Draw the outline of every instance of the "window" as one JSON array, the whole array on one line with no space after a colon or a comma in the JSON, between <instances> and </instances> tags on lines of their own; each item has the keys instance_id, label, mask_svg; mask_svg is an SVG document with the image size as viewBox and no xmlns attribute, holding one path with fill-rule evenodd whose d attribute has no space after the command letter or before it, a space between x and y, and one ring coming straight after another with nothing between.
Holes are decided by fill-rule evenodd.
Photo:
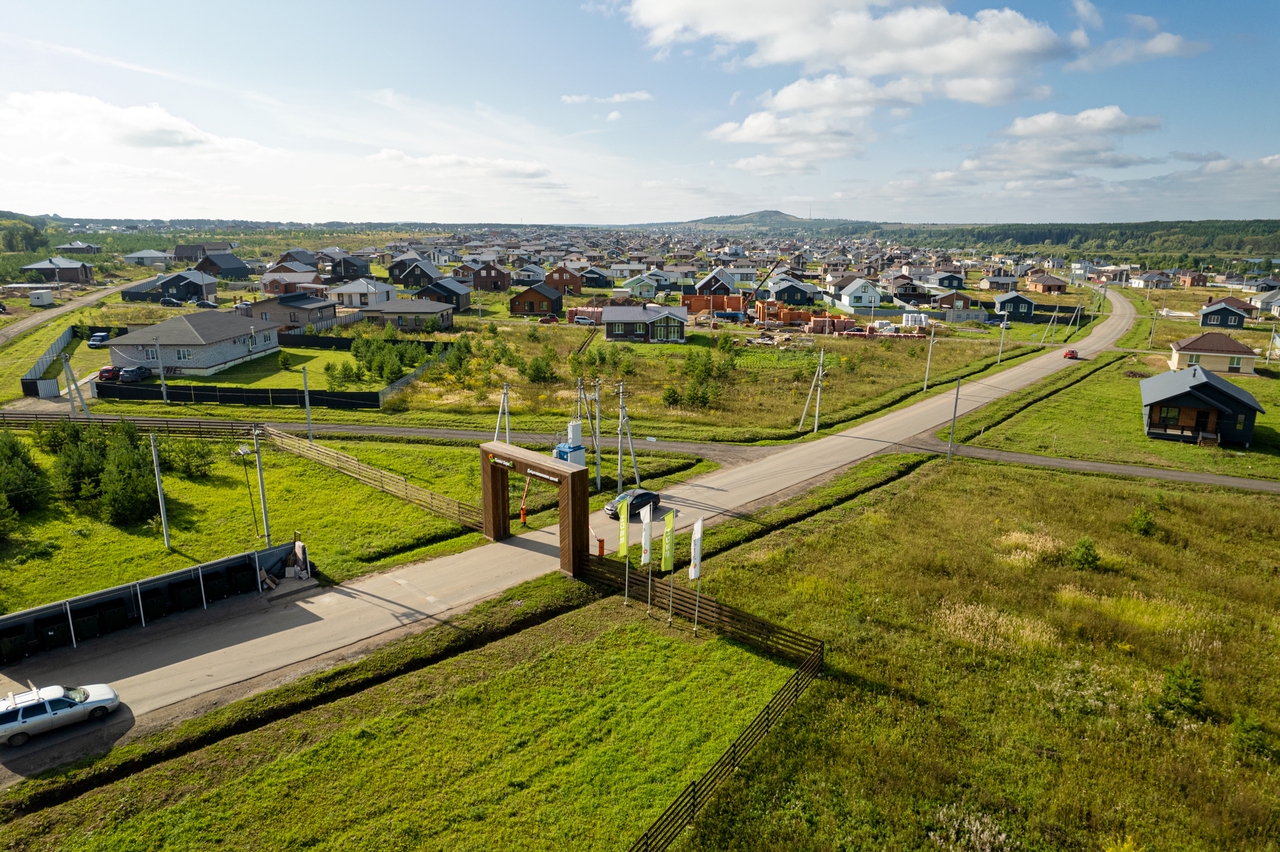
<instances>
[{"instance_id":1,"label":"window","mask_svg":"<svg viewBox=\"0 0 1280 852\"><path fill-rule=\"evenodd\" d=\"M1242 358L1239 356L1233 356L1229 358L1228 364L1229 368L1238 368L1242 366Z\"/></svg>"},{"instance_id":2,"label":"window","mask_svg":"<svg viewBox=\"0 0 1280 852\"><path fill-rule=\"evenodd\" d=\"M272 331L264 332L262 339L264 343L268 343L272 341Z\"/></svg>"},{"instance_id":3,"label":"window","mask_svg":"<svg viewBox=\"0 0 1280 852\"><path fill-rule=\"evenodd\" d=\"M643 335L645 331L645 323L641 322L634 323L634 333Z\"/></svg>"},{"instance_id":4,"label":"window","mask_svg":"<svg viewBox=\"0 0 1280 852\"><path fill-rule=\"evenodd\" d=\"M1221 317L1217 315L1210 315L1206 317L1207 324L1211 325L1215 325L1220 324Z\"/></svg>"},{"instance_id":5,"label":"window","mask_svg":"<svg viewBox=\"0 0 1280 852\"><path fill-rule=\"evenodd\" d=\"M179 362L191 360L191 349L176 349L176 358Z\"/></svg>"},{"instance_id":6,"label":"window","mask_svg":"<svg viewBox=\"0 0 1280 852\"><path fill-rule=\"evenodd\" d=\"M620 335L625 333L625 323L612 323L611 333L616 335Z\"/></svg>"},{"instance_id":7,"label":"window","mask_svg":"<svg viewBox=\"0 0 1280 852\"><path fill-rule=\"evenodd\" d=\"M269 313L265 312L262 312L260 316L263 321L269 321Z\"/></svg>"},{"instance_id":8,"label":"window","mask_svg":"<svg viewBox=\"0 0 1280 852\"><path fill-rule=\"evenodd\" d=\"M18 721L18 710L14 710L8 711L0 714L0 725L5 725Z\"/></svg>"},{"instance_id":9,"label":"window","mask_svg":"<svg viewBox=\"0 0 1280 852\"><path fill-rule=\"evenodd\" d=\"M1027 312L1030 310L1030 306L1026 304L1022 304L1018 307L1020 312Z\"/></svg>"},{"instance_id":10,"label":"window","mask_svg":"<svg viewBox=\"0 0 1280 852\"><path fill-rule=\"evenodd\" d=\"M1236 429L1241 430L1245 428L1245 419L1246 419L1244 414L1238 414L1236 422Z\"/></svg>"},{"instance_id":11,"label":"window","mask_svg":"<svg viewBox=\"0 0 1280 852\"><path fill-rule=\"evenodd\" d=\"M1201 357L1200 354L1191 354L1188 358L1188 365L1199 365Z\"/></svg>"},{"instance_id":12,"label":"window","mask_svg":"<svg viewBox=\"0 0 1280 852\"><path fill-rule=\"evenodd\" d=\"M396 316L396 323L399 327L404 325L404 316Z\"/></svg>"},{"instance_id":13,"label":"window","mask_svg":"<svg viewBox=\"0 0 1280 852\"><path fill-rule=\"evenodd\" d=\"M76 702L66 698L57 698L49 701L49 706L52 711L57 712L63 710L69 709L76 706Z\"/></svg>"},{"instance_id":14,"label":"window","mask_svg":"<svg viewBox=\"0 0 1280 852\"><path fill-rule=\"evenodd\" d=\"M22 709L21 714L22 719L26 720L42 716L48 714L48 705L44 702L39 703Z\"/></svg>"},{"instance_id":15,"label":"window","mask_svg":"<svg viewBox=\"0 0 1280 852\"><path fill-rule=\"evenodd\" d=\"M1178 407L1160 407L1158 423L1165 426L1177 425L1179 420L1180 410Z\"/></svg>"},{"instance_id":16,"label":"window","mask_svg":"<svg viewBox=\"0 0 1280 852\"><path fill-rule=\"evenodd\" d=\"M297 312L289 312L289 318L290 322L298 322L298 316Z\"/></svg>"},{"instance_id":17,"label":"window","mask_svg":"<svg viewBox=\"0 0 1280 852\"><path fill-rule=\"evenodd\" d=\"M151 361L158 360L158 354L156 349L151 349L149 348L145 350L144 356L144 360Z\"/></svg>"},{"instance_id":18,"label":"window","mask_svg":"<svg viewBox=\"0 0 1280 852\"><path fill-rule=\"evenodd\" d=\"M1229 315L1227 319L1227 325L1236 325L1238 322L1238 317L1234 315Z\"/></svg>"}]
</instances>

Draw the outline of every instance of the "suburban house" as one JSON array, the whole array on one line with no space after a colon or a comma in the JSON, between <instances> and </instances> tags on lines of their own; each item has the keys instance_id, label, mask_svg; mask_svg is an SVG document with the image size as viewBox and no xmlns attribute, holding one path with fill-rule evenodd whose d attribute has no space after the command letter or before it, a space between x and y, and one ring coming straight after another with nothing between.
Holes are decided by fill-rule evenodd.
<instances>
[{"instance_id":1,"label":"suburban house","mask_svg":"<svg viewBox=\"0 0 1280 852\"><path fill-rule=\"evenodd\" d=\"M695 292L699 295L721 295L736 294L738 290L736 283L730 274L722 267L717 267L695 283Z\"/></svg>"},{"instance_id":2,"label":"suburban house","mask_svg":"<svg viewBox=\"0 0 1280 852\"><path fill-rule=\"evenodd\" d=\"M1256 319L1258 315L1258 311L1257 307L1248 301L1242 300L1233 296L1229 296L1216 299L1206 300L1205 308L1210 308L1225 305L1237 309L1246 315L1246 317Z\"/></svg>"},{"instance_id":3,"label":"suburban house","mask_svg":"<svg viewBox=\"0 0 1280 852\"><path fill-rule=\"evenodd\" d=\"M413 293L412 299L423 299L450 304L456 312L468 310L471 305L472 290L469 285L451 278L445 277L427 284Z\"/></svg>"},{"instance_id":4,"label":"suburban house","mask_svg":"<svg viewBox=\"0 0 1280 852\"><path fill-rule=\"evenodd\" d=\"M654 305L637 305L633 306L603 307L601 320L605 327L605 339L636 343L662 342L683 343L685 339L685 327L687 323L687 309L680 307L669 307Z\"/></svg>"},{"instance_id":5,"label":"suburban house","mask_svg":"<svg viewBox=\"0 0 1280 852\"><path fill-rule=\"evenodd\" d=\"M1184 272L1179 277L1179 284L1185 288L1194 287L1203 287L1208 285L1208 276L1200 272Z\"/></svg>"},{"instance_id":6,"label":"suburban house","mask_svg":"<svg viewBox=\"0 0 1280 852\"><path fill-rule=\"evenodd\" d=\"M589 267L581 271L580 275L581 279L581 285L589 287L611 288L613 284L613 279L606 273L594 267Z\"/></svg>"},{"instance_id":7,"label":"suburban house","mask_svg":"<svg viewBox=\"0 0 1280 852\"><path fill-rule=\"evenodd\" d=\"M1212 303L1203 307L1198 311L1200 327L1231 330L1238 330L1243 328L1246 317L1246 312L1230 304L1224 302Z\"/></svg>"},{"instance_id":8,"label":"suburban house","mask_svg":"<svg viewBox=\"0 0 1280 852\"><path fill-rule=\"evenodd\" d=\"M278 263L298 263L313 269L318 269L318 261L316 253L300 248L293 248L283 253L280 257Z\"/></svg>"},{"instance_id":9,"label":"suburban house","mask_svg":"<svg viewBox=\"0 0 1280 852\"><path fill-rule=\"evenodd\" d=\"M1249 288L1253 291L1259 293L1280 290L1280 281L1269 277L1257 279L1250 283Z\"/></svg>"},{"instance_id":10,"label":"suburban house","mask_svg":"<svg viewBox=\"0 0 1280 852\"><path fill-rule=\"evenodd\" d=\"M1247 302L1256 309L1260 315L1268 313L1275 314L1280 312L1280 289L1256 293L1248 298Z\"/></svg>"},{"instance_id":11,"label":"suburban house","mask_svg":"<svg viewBox=\"0 0 1280 852\"><path fill-rule=\"evenodd\" d=\"M581 295L582 275L569 269L562 265L555 268L546 275L545 284L563 295L573 294Z\"/></svg>"},{"instance_id":12,"label":"suburban house","mask_svg":"<svg viewBox=\"0 0 1280 852\"><path fill-rule=\"evenodd\" d=\"M930 286L948 290L957 290L964 289L964 276L956 273L939 271L927 276L927 282Z\"/></svg>"},{"instance_id":13,"label":"suburban house","mask_svg":"<svg viewBox=\"0 0 1280 852\"><path fill-rule=\"evenodd\" d=\"M103 247L99 245L88 244L78 240L67 244L56 246L55 250L64 254L97 254L102 252Z\"/></svg>"},{"instance_id":14,"label":"suburban house","mask_svg":"<svg viewBox=\"0 0 1280 852\"><path fill-rule=\"evenodd\" d=\"M242 303L235 308L240 314L250 318L275 323L283 327L298 328L304 327L308 324L335 318L338 305L336 301L326 299L303 292L298 292L259 300L252 303Z\"/></svg>"},{"instance_id":15,"label":"suburban house","mask_svg":"<svg viewBox=\"0 0 1280 852\"><path fill-rule=\"evenodd\" d=\"M532 264L526 264L512 274L512 283L525 286L542 283L546 280L546 270L539 266Z\"/></svg>"},{"instance_id":16,"label":"suburban house","mask_svg":"<svg viewBox=\"0 0 1280 852\"><path fill-rule=\"evenodd\" d=\"M1135 277L1131 277L1129 284L1130 287L1140 289L1169 289L1172 285L1172 279L1160 272L1149 272Z\"/></svg>"},{"instance_id":17,"label":"suburban house","mask_svg":"<svg viewBox=\"0 0 1280 852\"><path fill-rule=\"evenodd\" d=\"M297 292L305 285L325 286L318 272L311 271L303 273L292 272L286 273L268 273L259 280L259 288L263 293L277 295Z\"/></svg>"},{"instance_id":18,"label":"suburban house","mask_svg":"<svg viewBox=\"0 0 1280 852\"><path fill-rule=\"evenodd\" d=\"M215 243L187 244L176 246L173 253L174 262L185 262L194 264L209 253L230 253L236 246L228 242L213 242Z\"/></svg>"},{"instance_id":19,"label":"suburban house","mask_svg":"<svg viewBox=\"0 0 1280 852\"><path fill-rule=\"evenodd\" d=\"M1252 440L1257 414L1265 413L1252 395L1223 378L1199 366L1158 375L1144 380L1140 384L1146 437L1200 443L1236 442L1248 446Z\"/></svg>"},{"instance_id":20,"label":"suburban house","mask_svg":"<svg viewBox=\"0 0 1280 852\"><path fill-rule=\"evenodd\" d=\"M347 281L370 276L370 265L368 260L350 255L346 255L335 259L330 263L329 282Z\"/></svg>"},{"instance_id":21,"label":"suburban house","mask_svg":"<svg viewBox=\"0 0 1280 852\"><path fill-rule=\"evenodd\" d=\"M1011 275L993 275L985 276L979 280L978 285L979 289L1003 292L1011 292L1017 289L1018 278Z\"/></svg>"},{"instance_id":22,"label":"suburban house","mask_svg":"<svg viewBox=\"0 0 1280 852\"><path fill-rule=\"evenodd\" d=\"M881 301L881 294L879 289L871 282L864 278L848 276L837 281L832 285L839 287L832 298L850 308L878 308Z\"/></svg>"},{"instance_id":23,"label":"suburban house","mask_svg":"<svg viewBox=\"0 0 1280 852\"><path fill-rule=\"evenodd\" d=\"M1032 320L1035 304L1031 299L1017 292L1009 293L1003 293L995 298L995 309L998 314L1006 314L1003 319L1028 322Z\"/></svg>"},{"instance_id":24,"label":"suburban house","mask_svg":"<svg viewBox=\"0 0 1280 852\"><path fill-rule=\"evenodd\" d=\"M196 270L215 277L231 280L239 280L248 279L251 270L243 260L230 253L214 253L208 254L193 266Z\"/></svg>"},{"instance_id":25,"label":"suburban house","mask_svg":"<svg viewBox=\"0 0 1280 852\"><path fill-rule=\"evenodd\" d=\"M349 282L329 290L329 295L335 298L344 306L362 308L397 299L397 288L388 283L365 278Z\"/></svg>"},{"instance_id":26,"label":"suburban house","mask_svg":"<svg viewBox=\"0 0 1280 852\"><path fill-rule=\"evenodd\" d=\"M318 272L317 266L309 265L293 261L282 261L274 264L263 273L266 274L281 272L294 272L298 273L313 272Z\"/></svg>"},{"instance_id":27,"label":"suburban house","mask_svg":"<svg viewBox=\"0 0 1280 852\"><path fill-rule=\"evenodd\" d=\"M394 299L362 309L364 317L380 325L390 324L407 331L422 331L430 325L433 318L438 322L440 331L447 330L453 327L453 306L443 302L421 299Z\"/></svg>"},{"instance_id":28,"label":"suburban house","mask_svg":"<svg viewBox=\"0 0 1280 852\"><path fill-rule=\"evenodd\" d=\"M125 255L121 258L126 262L141 266L151 266L157 264L162 264L166 267L175 260L172 255L166 252L147 249Z\"/></svg>"},{"instance_id":29,"label":"suburban house","mask_svg":"<svg viewBox=\"0 0 1280 852\"><path fill-rule=\"evenodd\" d=\"M520 316L558 314L563 311L563 296L559 291L540 283L535 283L510 299L510 313L514 316Z\"/></svg>"},{"instance_id":30,"label":"suburban house","mask_svg":"<svg viewBox=\"0 0 1280 852\"><path fill-rule=\"evenodd\" d=\"M194 300L217 301L217 280L211 276L193 269L189 269L171 274L158 276L128 287L121 291L121 300L127 302L148 302L157 303L166 298L173 299L184 303Z\"/></svg>"},{"instance_id":31,"label":"suburban house","mask_svg":"<svg viewBox=\"0 0 1280 852\"><path fill-rule=\"evenodd\" d=\"M934 298L931 303L933 307L946 310L976 310L979 306L979 301L977 297L964 292L950 291Z\"/></svg>"},{"instance_id":32,"label":"suburban house","mask_svg":"<svg viewBox=\"0 0 1280 852\"><path fill-rule=\"evenodd\" d=\"M240 363L280 352L275 323L245 317L237 313L208 310L180 316L110 340L111 363L116 367L146 366L158 373L162 367L166 375L212 375Z\"/></svg>"},{"instance_id":33,"label":"suburban house","mask_svg":"<svg viewBox=\"0 0 1280 852\"><path fill-rule=\"evenodd\" d=\"M502 269L491 262L487 262L475 269L472 278L475 289L493 292L501 292L510 289L511 275L507 270Z\"/></svg>"},{"instance_id":34,"label":"suburban house","mask_svg":"<svg viewBox=\"0 0 1280 852\"><path fill-rule=\"evenodd\" d=\"M653 280L642 275L638 275L616 285L615 290L627 290L631 296L640 299L649 299L654 297L657 288Z\"/></svg>"},{"instance_id":35,"label":"suburban house","mask_svg":"<svg viewBox=\"0 0 1280 852\"><path fill-rule=\"evenodd\" d=\"M927 289L921 284L913 279L902 276L896 276L889 281L887 288L889 295L895 299L907 302L918 302L921 298L929 295Z\"/></svg>"},{"instance_id":36,"label":"suburban house","mask_svg":"<svg viewBox=\"0 0 1280 852\"><path fill-rule=\"evenodd\" d=\"M817 287L811 284L784 279L770 284L768 288L768 299L788 305L810 305L814 303L817 292Z\"/></svg>"},{"instance_id":37,"label":"suburban house","mask_svg":"<svg viewBox=\"0 0 1280 852\"><path fill-rule=\"evenodd\" d=\"M419 289L431 283L439 281L447 277L441 270L429 261L423 259L413 260L397 260L389 269L390 283L400 288L409 289Z\"/></svg>"},{"instance_id":38,"label":"suburban house","mask_svg":"<svg viewBox=\"0 0 1280 852\"><path fill-rule=\"evenodd\" d=\"M1066 294L1067 283L1056 277L1045 274L1031 276L1027 280L1027 289L1036 292L1048 294Z\"/></svg>"},{"instance_id":39,"label":"suburban house","mask_svg":"<svg viewBox=\"0 0 1280 852\"><path fill-rule=\"evenodd\" d=\"M1225 334L1218 332L1206 332L1171 343L1172 355L1168 362L1171 370L1180 370L1197 365L1208 371L1254 375L1254 363L1259 356L1251 349Z\"/></svg>"},{"instance_id":40,"label":"suburban house","mask_svg":"<svg viewBox=\"0 0 1280 852\"><path fill-rule=\"evenodd\" d=\"M94 279L94 266L85 262L69 260L60 256L55 256L46 260L20 267L22 272L38 272L47 282L72 283L92 283Z\"/></svg>"}]
</instances>

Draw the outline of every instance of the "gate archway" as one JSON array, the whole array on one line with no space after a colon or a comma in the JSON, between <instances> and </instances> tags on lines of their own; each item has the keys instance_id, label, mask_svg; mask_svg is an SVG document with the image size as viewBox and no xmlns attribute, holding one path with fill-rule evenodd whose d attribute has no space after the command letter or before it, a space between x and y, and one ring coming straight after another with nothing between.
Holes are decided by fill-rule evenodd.
<instances>
[{"instance_id":1,"label":"gate archway","mask_svg":"<svg viewBox=\"0 0 1280 852\"><path fill-rule=\"evenodd\" d=\"M483 532L487 539L497 541L510 537L509 475L513 474L531 476L557 485L559 497L560 570L573 578L586 565L589 553L589 508L588 469L584 466L557 460L533 451L496 441L481 445L481 472Z\"/></svg>"}]
</instances>

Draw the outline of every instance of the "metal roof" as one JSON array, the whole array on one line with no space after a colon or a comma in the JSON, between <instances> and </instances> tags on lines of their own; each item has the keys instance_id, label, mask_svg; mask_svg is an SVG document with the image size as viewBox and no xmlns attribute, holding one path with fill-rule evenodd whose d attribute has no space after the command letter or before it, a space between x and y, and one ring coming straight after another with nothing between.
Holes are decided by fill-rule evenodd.
<instances>
[{"instance_id":1,"label":"metal roof","mask_svg":"<svg viewBox=\"0 0 1280 852\"><path fill-rule=\"evenodd\" d=\"M1225 334L1217 332L1207 332L1173 342L1170 347L1176 352L1186 352L1208 354L1224 354L1234 356L1257 356L1253 350Z\"/></svg>"},{"instance_id":2,"label":"metal roof","mask_svg":"<svg viewBox=\"0 0 1280 852\"><path fill-rule=\"evenodd\" d=\"M277 323L246 318L236 313L211 310L203 310L198 312L179 316L134 332L112 339L109 344L113 347L131 345L152 345L158 336L160 345L207 345L238 337L249 335L251 327L255 333L279 328Z\"/></svg>"},{"instance_id":3,"label":"metal roof","mask_svg":"<svg viewBox=\"0 0 1280 852\"><path fill-rule=\"evenodd\" d=\"M1219 376L1198 366L1194 366L1187 369L1168 372L1143 380L1140 385L1143 406L1148 406L1185 393L1196 393L1197 389L1207 386L1248 406L1260 413L1266 413L1251 394Z\"/></svg>"},{"instance_id":4,"label":"metal roof","mask_svg":"<svg viewBox=\"0 0 1280 852\"><path fill-rule=\"evenodd\" d=\"M602 310L602 321L607 323L612 322L641 322L650 323L667 315L687 324L688 310L683 307L670 307L654 305L645 305L641 306L605 306Z\"/></svg>"}]
</instances>

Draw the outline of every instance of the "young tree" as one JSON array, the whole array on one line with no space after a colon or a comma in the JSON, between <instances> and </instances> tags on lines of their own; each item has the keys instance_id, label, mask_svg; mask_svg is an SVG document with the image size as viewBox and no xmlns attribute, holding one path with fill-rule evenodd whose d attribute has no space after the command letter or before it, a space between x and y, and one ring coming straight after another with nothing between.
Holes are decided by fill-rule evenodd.
<instances>
[{"instance_id":1,"label":"young tree","mask_svg":"<svg viewBox=\"0 0 1280 852\"><path fill-rule=\"evenodd\" d=\"M12 508L4 494L0 492L0 542L5 542L17 531L18 523L18 514L16 510Z\"/></svg>"},{"instance_id":2,"label":"young tree","mask_svg":"<svg viewBox=\"0 0 1280 852\"><path fill-rule=\"evenodd\" d=\"M278 357L278 363L280 368L287 371L291 369L292 363L292 359L287 351L281 350Z\"/></svg>"},{"instance_id":3,"label":"young tree","mask_svg":"<svg viewBox=\"0 0 1280 852\"><path fill-rule=\"evenodd\" d=\"M0 493L5 496L8 504L20 514L43 507L48 502L48 482L44 474L35 461L28 447L13 434L10 429L0 430Z\"/></svg>"},{"instance_id":4,"label":"young tree","mask_svg":"<svg viewBox=\"0 0 1280 852\"><path fill-rule=\"evenodd\" d=\"M114 524L150 517L158 511L158 496L153 475L150 454L128 439L128 435L114 431L108 445L105 467L101 479L100 511L104 521Z\"/></svg>"}]
</instances>

